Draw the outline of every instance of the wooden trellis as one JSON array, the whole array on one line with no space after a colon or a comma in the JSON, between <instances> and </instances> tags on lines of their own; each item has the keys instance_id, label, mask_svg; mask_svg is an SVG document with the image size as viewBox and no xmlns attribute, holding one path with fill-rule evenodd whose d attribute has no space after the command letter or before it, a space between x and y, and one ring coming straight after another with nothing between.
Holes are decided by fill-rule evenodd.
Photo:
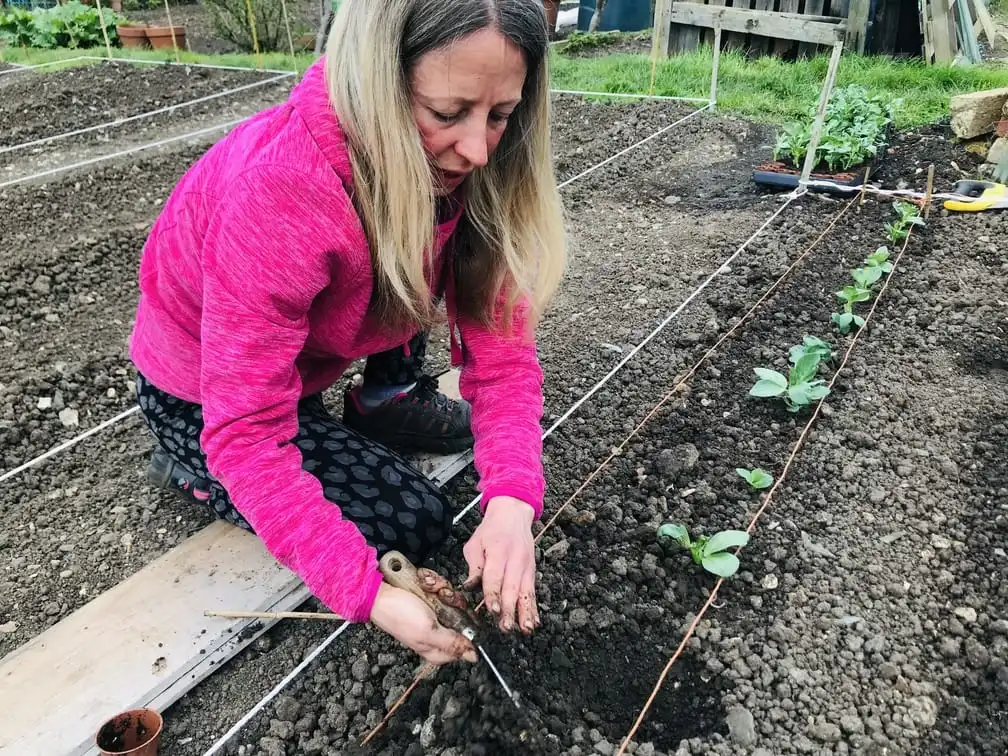
<instances>
[{"instance_id":1,"label":"wooden trellis","mask_svg":"<svg viewBox=\"0 0 1008 756\"><path fill-rule=\"evenodd\" d=\"M726 48L745 50L757 55L766 54L785 56L793 54L810 55L832 47L837 40L844 40L847 49L863 50L869 0L656 0L653 53L662 59L672 53L692 50L703 44L713 44L714 28L720 27L724 32L723 43ZM863 24L856 20L861 17L865 18Z\"/></svg>"}]
</instances>

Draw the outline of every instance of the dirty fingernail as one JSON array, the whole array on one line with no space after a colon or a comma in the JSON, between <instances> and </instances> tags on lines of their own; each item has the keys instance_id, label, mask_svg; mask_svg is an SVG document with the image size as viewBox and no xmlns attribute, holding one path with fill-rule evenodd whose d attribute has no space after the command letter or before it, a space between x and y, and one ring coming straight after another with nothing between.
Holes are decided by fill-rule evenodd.
<instances>
[{"instance_id":1,"label":"dirty fingernail","mask_svg":"<svg viewBox=\"0 0 1008 756\"><path fill-rule=\"evenodd\" d=\"M497 613L501 612L500 611L500 606L499 602L495 601L493 601L490 606L492 612Z\"/></svg>"}]
</instances>

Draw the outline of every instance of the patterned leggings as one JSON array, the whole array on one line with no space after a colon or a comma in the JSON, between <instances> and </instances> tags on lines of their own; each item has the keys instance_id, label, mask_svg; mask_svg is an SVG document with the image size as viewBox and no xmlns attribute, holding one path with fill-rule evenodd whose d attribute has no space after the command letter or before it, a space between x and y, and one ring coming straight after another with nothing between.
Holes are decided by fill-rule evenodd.
<instances>
[{"instance_id":1,"label":"patterned leggings","mask_svg":"<svg viewBox=\"0 0 1008 756\"><path fill-rule=\"evenodd\" d=\"M388 550L399 550L417 565L438 549L451 530L453 512L449 501L433 483L396 453L342 425L329 414L320 395L304 398L298 406L299 430L294 442L303 456L303 469L320 479L325 497L341 509L343 516L355 524L380 557ZM138 404L148 428L180 469L195 479L189 494L197 500L205 500L216 516L247 530L253 530L229 498L227 491L209 472L199 440L203 427L202 407L165 393L138 373L137 382ZM369 358L364 380L370 385L407 383L418 379L426 342L423 333L410 342L408 357L401 348Z\"/></svg>"}]
</instances>

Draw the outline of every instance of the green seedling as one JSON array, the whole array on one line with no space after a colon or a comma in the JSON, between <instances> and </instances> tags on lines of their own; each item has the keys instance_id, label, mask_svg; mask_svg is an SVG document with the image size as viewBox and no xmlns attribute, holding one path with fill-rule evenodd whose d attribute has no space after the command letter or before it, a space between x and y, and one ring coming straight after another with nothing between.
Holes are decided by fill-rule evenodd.
<instances>
[{"instance_id":1,"label":"green seedling","mask_svg":"<svg viewBox=\"0 0 1008 756\"><path fill-rule=\"evenodd\" d=\"M881 269L882 273L888 273L892 271L894 265L889 261L889 252L887 246L880 246L876 251L866 258L864 262L867 267L877 267Z\"/></svg>"},{"instance_id":2,"label":"green seedling","mask_svg":"<svg viewBox=\"0 0 1008 756\"><path fill-rule=\"evenodd\" d=\"M830 361L833 357L833 353L830 345L826 342L816 337L805 335L802 344L791 347L789 354L789 360L792 364L796 364L801 358L808 354L818 354L821 361Z\"/></svg>"},{"instance_id":3,"label":"green seedling","mask_svg":"<svg viewBox=\"0 0 1008 756\"><path fill-rule=\"evenodd\" d=\"M690 552L694 562L713 574L726 578L734 574L739 568L739 559L727 550L733 547L742 547L748 544L749 536L745 531L733 530L721 531L710 537L701 535L694 542L690 537L687 529L684 525L667 523L659 528L657 534L660 543L672 539Z\"/></svg>"},{"instance_id":4,"label":"green seedling","mask_svg":"<svg viewBox=\"0 0 1008 756\"><path fill-rule=\"evenodd\" d=\"M768 488L773 482L773 476L760 468L756 468L752 470L748 470L744 468L736 468L736 472L749 484L751 488L758 490Z\"/></svg>"},{"instance_id":5,"label":"green seedling","mask_svg":"<svg viewBox=\"0 0 1008 756\"><path fill-rule=\"evenodd\" d=\"M787 377L775 370L764 368L753 368L759 380L749 390L749 395L761 398L783 396L788 411L796 413L809 404L826 396L831 392L822 379L815 378L819 364L822 358L818 352L804 354L791 368Z\"/></svg>"},{"instance_id":6,"label":"green seedling","mask_svg":"<svg viewBox=\"0 0 1008 756\"><path fill-rule=\"evenodd\" d=\"M852 270L852 277L858 287L864 290L870 290L872 286L880 279L883 273L881 267L877 266L865 266L865 267Z\"/></svg>"},{"instance_id":7,"label":"green seedling","mask_svg":"<svg viewBox=\"0 0 1008 756\"><path fill-rule=\"evenodd\" d=\"M846 334L850 331L852 323L861 328L865 323L864 319L853 313L853 305L858 302L867 301L872 293L859 285L853 286L847 285L840 291L836 292L836 296L844 302L843 313L832 313L831 320L836 323L841 333Z\"/></svg>"},{"instance_id":8,"label":"green seedling","mask_svg":"<svg viewBox=\"0 0 1008 756\"><path fill-rule=\"evenodd\" d=\"M919 209L915 204L899 201L892 203L899 217L894 223L887 223L885 226L886 231L892 241L896 242L904 240L908 235L910 226L915 225L924 225L924 221L919 214Z\"/></svg>"}]
</instances>

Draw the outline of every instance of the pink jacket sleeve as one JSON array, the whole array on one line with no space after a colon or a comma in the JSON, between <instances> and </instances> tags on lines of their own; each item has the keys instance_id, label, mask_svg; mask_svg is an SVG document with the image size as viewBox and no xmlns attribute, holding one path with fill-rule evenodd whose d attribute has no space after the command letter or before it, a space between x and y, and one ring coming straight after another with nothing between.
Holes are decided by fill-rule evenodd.
<instances>
[{"instance_id":1,"label":"pink jacket sleeve","mask_svg":"<svg viewBox=\"0 0 1008 756\"><path fill-rule=\"evenodd\" d=\"M523 301L514 310L511 334L495 334L479 324L458 317L463 356L459 385L461 394L472 406L472 427L474 438L474 462L479 478L479 489L482 495L481 510L496 496L510 496L524 501L534 508L536 518L541 517L545 487L542 458L543 372L539 363L535 341L527 332L525 316L527 309Z\"/></svg>"},{"instance_id":2,"label":"pink jacket sleeve","mask_svg":"<svg viewBox=\"0 0 1008 756\"><path fill-rule=\"evenodd\" d=\"M340 247L340 221L351 211L346 194L315 189L311 182L285 169L260 168L236 182L208 229L204 253L201 390L205 429L201 438L211 473L222 483L232 500L278 562L299 575L311 591L332 610L349 621L367 622L381 579L375 553L352 522L344 520L338 507L324 498L320 481L302 468L302 455L293 442L298 433L297 407L302 385L295 361L308 335L308 310L315 296L330 282L325 250Z\"/></svg>"}]
</instances>

